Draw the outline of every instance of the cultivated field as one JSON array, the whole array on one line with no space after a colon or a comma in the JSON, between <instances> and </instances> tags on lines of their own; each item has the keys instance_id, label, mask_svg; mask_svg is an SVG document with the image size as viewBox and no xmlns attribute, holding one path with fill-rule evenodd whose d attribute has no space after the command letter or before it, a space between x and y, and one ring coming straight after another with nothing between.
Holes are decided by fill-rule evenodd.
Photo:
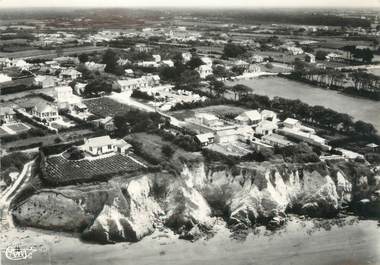
<instances>
[{"instance_id":1,"label":"cultivated field","mask_svg":"<svg viewBox=\"0 0 380 265\"><path fill-rule=\"evenodd\" d=\"M114 116L120 113L124 113L130 110L132 108L128 106L106 97L91 99L83 101L83 102L88 108L89 112L90 112L101 117Z\"/></svg>"},{"instance_id":2,"label":"cultivated field","mask_svg":"<svg viewBox=\"0 0 380 265\"><path fill-rule=\"evenodd\" d=\"M57 185L78 182L86 182L106 179L111 176L119 173L121 174L135 171L142 168L142 166L138 164L130 158L119 154L114 155L92 160L85 159L79 160L67 160L60 155L47 158L46 165L46 177L48 181Z\"/></svg>"}]
</instances>

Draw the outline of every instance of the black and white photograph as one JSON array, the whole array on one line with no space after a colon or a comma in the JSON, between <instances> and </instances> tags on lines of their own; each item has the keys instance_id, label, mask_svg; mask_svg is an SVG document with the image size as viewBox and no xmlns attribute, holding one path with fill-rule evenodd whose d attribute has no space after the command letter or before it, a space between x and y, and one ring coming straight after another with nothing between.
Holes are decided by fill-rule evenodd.
<instances>
[{"instance_id":1,"label":"black and white photograph","mask_svg":"<svg viewBox=\"0 0 380 265\"><path fill-rule=\"evenodd\" d=\"M199 0L185 1L163 0L0 0L0 265L376 265L380 265L380 0L234 0Z\"/></svg>"}]
</instances>

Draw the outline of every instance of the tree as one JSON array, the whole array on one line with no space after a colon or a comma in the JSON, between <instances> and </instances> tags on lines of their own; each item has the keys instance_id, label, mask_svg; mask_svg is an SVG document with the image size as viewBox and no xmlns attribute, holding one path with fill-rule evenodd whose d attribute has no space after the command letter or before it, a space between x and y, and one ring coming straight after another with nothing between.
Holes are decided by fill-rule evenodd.
<instances>
[{"instance_id":1,"label":"tree","mask_svg":"<svg viewBox=\"0 0 380 265\"><path fill-rule=\"evenodd\" d=\"M187 64L188 67L193 70L204 64L204 62L197 56L193 56Z\"/></svg>"},{"instance_id":2,"label":"tree","mask_svg":"<svg viewBox=\"0 0 380 265\"><path fill-rule=\"evenodd\" d=\"M62 57L64 53L63 49L60 45L58 48L57 46L56 53L57 57Z\"/></svg>"},{"instance_id":3,"label":"tree","mask_svg":"<svg viewBox=\"0 0 380 265\"><path fill-rule=\"evenodd\" d=\"M109 94L112 92L113 88L113 82L114 81L101 78L97 78L89 82L85 87L83 92L83 96L88 98L93 97L98 97L102 95L103 94Z\"/></svg>"},{"instance_id":4,"label":"tree","mask_svg":"<svg viewBox=\"0 0 380 265\"><path fill-rule=\"evenodd\" d=\"M224 82L216 80L215 77L209 78L210 82L209 83L210 92L213 91L216 95L221 96L226 90L224 83Z\"/></svg>"},{"instance_id":5,"label":"tree","mask_svg":"<svg viewBox=\"0 0 380 265\"><path fill-rule=\"evenodd\" d=\"M219 65L214 68L213 69L213 75L217 78L226 78L230 77L230 72L224 67L220 65Z\"/></svg>"},{"instance_id":6,"label":"tree","mask_svg":"<svg viewBox=\"0 0 380 265\"><path fill-rule=\"evenodd\" d=\"M355 49L353 52L353 57L359 59L363 60L361 61L367 63L371 63L372 59L374 58L373 51L372 51L368 48L364 49Z\"/></svg>"},{"instance_id":7,"label":"tree","mask_svg":"<svg viewBox=\"0 0 380 265\"><path fill-rule=\"evenodd\" d=\"M235 58L239 56L244 54L246 52L246 48L242 46L231 43L227 43L224 47L223 54L224 57L229 58Z\"/></svg>"},{"instance_id":8,"label":"tree","mask_svg":"<svg viewBox=\"0 0 380 265\"><path fill-rule=\"evenodd\" d=\"M247 95L251 90L250 88L244 85L238 84L236 85L234 85L231 89L234 94L235 102L238 99L240 99L242 95Z\"/></svg>"},{"instance_id":9,"label":"tree","mask_svg":"<svg viewBox=\"0 0 380 265\"><path fill-rule=\"evenodd\" d=\"M354 123L354 128L356 132L364 136L371 136L375 135L377 131L376 130L372 124L364 122L359 120Z\"/></svg>"},{"instance_id":10,"label":"tree","mask_svg":"<svg viewBox=\"0 0 380 265\"><path fill-rule=\"evenodd\" d=\"M198 72L194 70L186 70L182 73L181 74L177 85L181 88L191 89L194 87L200 86L199 85L201 80Z\"/></svg>"},{"instance_id":11,"label":"tree","mask_svg":"<svg viewBox=\"0 0 380 265\"><path fill-rule=\"evenodd\" d=\"M118 59L116 52L110 49L108 49L104 54L103 56L102 63L106 64L106 66L104 70L105 72L112 73L117 75L121 75L124 74L124 69L117 63Z\"/></svg>"},{"instance_id":12,"label":"tree","mask_svg":"<svg viewBox=\"0 0 380 265\"><path fill-rule=\"evenodd\" d=\"M347 45L343 47L342 46L342 50L346 52L347 53L347 57L350 59L352 59L352 56L355 50L356 50L356 46L354 45Z\"/></svg>"},{"instance_id":13,"label":"tree","mask_svg":"<svg viewBox=\"0 0 380 265\"><path fill-rule=\"evenodd\" d=\"M318 50L316 53L315 59L316 58L317 60L321 60L321 61L325 60L328 53L327 52L322 50Z\"/></svg>"},{"instance_id":14,"label":"tree","mask_svg":"<svg viewBox=\"0 0 380 265\"><path fill-rule=\"evenodd\" d=\"M171 158L175 152L175 150L169 145L166 144L162 146L161 150L164 155L169 158Z\"/></svg>"},{"instance_id":15,"label":"tree","mask_svg":"<svg viewBox=\"0 0 380 265\"><path fill-rule=\"evenodd\" d=\"M88 54L84 53L83 53L79 55L78 58L81 63L84 63L88 61L89 59L89 58Z\"/></svg>"}]
</instances>

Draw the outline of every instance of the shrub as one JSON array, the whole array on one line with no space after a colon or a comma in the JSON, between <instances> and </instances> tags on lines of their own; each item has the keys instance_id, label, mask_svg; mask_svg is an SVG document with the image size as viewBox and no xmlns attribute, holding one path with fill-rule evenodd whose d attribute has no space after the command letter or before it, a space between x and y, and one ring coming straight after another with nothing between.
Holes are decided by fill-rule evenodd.
<instances>
[{"instance_id":1,"label":"shrub","mask_svg":"<svg viewBox=\"0 0 380 265\"><path fill-rule=\"evenodd\" d=\"M138 90L134 89L131 95L131 97L147 100L154 100L154 97L145 92Z\"/></svg>"},{"instance_id":2,"label":"shrub","mask_svg":"<svg viewBox=\"0 0 380 265\"><path fill-rule=\"evenodd\" d=\"M171 158L175 152L175 150L169 145L163 145L162 148L162 152L166 157Z\"/></svg>"}]
</instances>

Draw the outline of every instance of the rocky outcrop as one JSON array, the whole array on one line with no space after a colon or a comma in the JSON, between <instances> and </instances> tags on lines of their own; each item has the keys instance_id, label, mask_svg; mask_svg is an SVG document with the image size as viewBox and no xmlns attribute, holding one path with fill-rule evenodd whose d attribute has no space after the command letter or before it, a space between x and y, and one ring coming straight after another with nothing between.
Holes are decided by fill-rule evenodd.
<instances>
[{"instance_id":1,"label":"rocky outcrop","mask_svg":"<svg viewBox=\"0 0 380 265\"><path fill-rule=\"evenodd\" d=\"M344 203L360 202L367 207L376 207L379 201L373 197L379 185L379 179L368 171L362 170L355 172L343 164L309 163L311 164L261 163L245 163L232 168L222 165L205 165L199 162L185 165L179 177L165 172L144 174L128 179L117 177L103 184L47 189L33 195L14 209L13 216L20 225L81 232L84 239L105 243L121 241L137 241L149 234L159 227L167 226L184 238L193 240L211 231L216 221L216 217L222 217L232 229L245 229L258 223L264 223L273 229L286 222L286 212L292 212L320 217L336 215Z\"/></svg>"}]
</instances>

